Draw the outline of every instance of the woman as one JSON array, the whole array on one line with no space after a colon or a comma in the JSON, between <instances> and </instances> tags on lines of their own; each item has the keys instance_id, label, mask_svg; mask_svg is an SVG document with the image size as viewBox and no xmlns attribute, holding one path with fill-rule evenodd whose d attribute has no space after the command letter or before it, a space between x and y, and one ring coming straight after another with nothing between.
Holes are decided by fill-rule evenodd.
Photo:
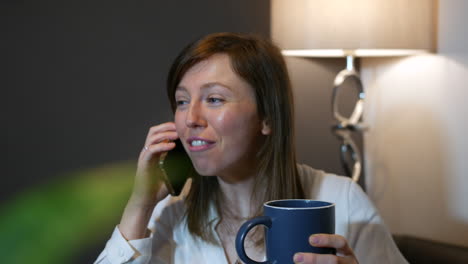
<instances>
[{"instance_id":1,"label":"woman","mask_svg":"<svg viewBox=\"0 0 468 264\"><path fill-rule=\"evenodd\" d=\"M167 91L175 116L174 121L155 126L150 129L143 149L140 154L133 192L125 209L120 223L96 263L204 263L238 263L234 242L238 228L248 219L261 214L262 205L265 201L289 198L319 199L336 203L336 235L311 234L310 243L315 246L337 248L337 255L320 255L298 252L294 257L295 263L358 263L406 263L396 247L372 204L357 186L347 178L324 173L303 165L296 165L294 141L293 98L286 66L279 49L268 41L256 37L229 33L220 33L207 36L187 46L176 59L168 76ZM187 184L179 197L166 197L168 193L155 166L161 155L175 148L175 139L180 139L199 175ZM246 251L251 258L261 260L265 255L261 241L261 232L251 232L250 242L246 244Z\"/></svg>"}]
</instances>

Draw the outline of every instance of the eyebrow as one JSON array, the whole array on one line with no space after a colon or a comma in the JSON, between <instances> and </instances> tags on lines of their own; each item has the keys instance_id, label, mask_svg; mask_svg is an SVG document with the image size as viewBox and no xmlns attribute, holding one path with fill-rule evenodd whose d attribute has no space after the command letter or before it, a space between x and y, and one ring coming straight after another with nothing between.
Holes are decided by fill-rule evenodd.
<instances>
[{"instance_id":1,"label":"eyebrow","mask_svg":"<svg viewBox=\"0 0 468 264\"><path fill-rule=\"evenodd\" d=\"M205 90L213 87L214 86L221 86L227 88L227 89L232 91L232 88L227 85L224 84L219 82L210 82L203 84L201 87L202 90ZM183 86L178 86L175 91L182 90L187 91L187 89Z\"/></svg>"}]
</instances>

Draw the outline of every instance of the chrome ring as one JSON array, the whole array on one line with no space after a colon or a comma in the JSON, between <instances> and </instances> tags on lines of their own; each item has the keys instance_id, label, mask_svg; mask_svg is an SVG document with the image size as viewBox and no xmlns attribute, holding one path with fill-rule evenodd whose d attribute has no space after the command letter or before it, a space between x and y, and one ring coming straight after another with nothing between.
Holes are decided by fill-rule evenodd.
<instances>
[{"instance_id":1,"label":"chrome ring","mask_svg":"<svg viewBox=\"0 0 468 264\"><path fill-rule=\"evenodd\" d=\"M358 147L354 142L350 135L350 131L340 128L340 126L335 126L334 131L335 135L341 140L340 151L340 159L343 166L345 170L349 175L353 181L358 182L360 177L362 173L362 159L361 154ZM346 156L348 154L352 161L352 164L348 164Z\"/></svg>"},{"instance_id":2,"label":"chrome ring","mask_svg":"<svg viewBox=\"0 0 468 264\"><path fill-rule=\"evenodd\" d=\"M345 70L340 71L336 77L335 76L332 98L332 110L334 118L338 121L339 125L343 127L350 127L354 129L363 129L364 125L360 122L362 118L363 112L365 95L362 84L361 80L358 73L353 70L343 69ZM353 77L356 81L359 94L359 98L356 103L352 113L350 117L346 117L340 114L338 108L338 101L337 97L339 89L344 82L348 77Z\"/></svg>"}]
</instances>

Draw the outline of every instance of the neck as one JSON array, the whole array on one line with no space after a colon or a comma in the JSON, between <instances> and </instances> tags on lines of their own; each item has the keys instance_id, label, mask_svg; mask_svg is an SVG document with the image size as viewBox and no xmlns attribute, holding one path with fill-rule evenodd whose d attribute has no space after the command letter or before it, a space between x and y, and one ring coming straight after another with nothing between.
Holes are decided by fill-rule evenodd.
<instances>
[{"instance_id":1,"label":"neck","mask_svg":"<svg viewBox=\"0 0 468 264\"><path fill-rule=\"evenodd\" d=\"M220 186L221 192L223 196L224 204L221 205L223 210L222 214L229 215L227 216L242 219L246 219L254 215L258 206L258 201L254 201L254 197L252 197L254 185L254 176L243 179L239 181L232 182L228 182L224 180L220 177L218 177L218 181Z\"/></svg>"}]
</instances>

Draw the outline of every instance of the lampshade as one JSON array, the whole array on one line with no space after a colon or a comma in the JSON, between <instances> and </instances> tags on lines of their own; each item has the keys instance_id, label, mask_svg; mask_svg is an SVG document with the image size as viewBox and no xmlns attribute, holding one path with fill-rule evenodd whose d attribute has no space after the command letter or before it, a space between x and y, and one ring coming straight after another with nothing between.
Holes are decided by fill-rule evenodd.
<instances>
[{"instance_id":1,"label":"lampshade","mask_svg":"<svg viewBox=\"0 0 468 264\"><path fill-rule=\"evenodd\" d=\"M406 55L418 53L431 52L435 50L435 36L434 29L436 10L436 0L271 0L271 30L273 40L282 48L285 55L309 56L318 57L336 57L345 56L351 54L358 57L369 56L383 56Z\"/></svg>"}]
</instances>

